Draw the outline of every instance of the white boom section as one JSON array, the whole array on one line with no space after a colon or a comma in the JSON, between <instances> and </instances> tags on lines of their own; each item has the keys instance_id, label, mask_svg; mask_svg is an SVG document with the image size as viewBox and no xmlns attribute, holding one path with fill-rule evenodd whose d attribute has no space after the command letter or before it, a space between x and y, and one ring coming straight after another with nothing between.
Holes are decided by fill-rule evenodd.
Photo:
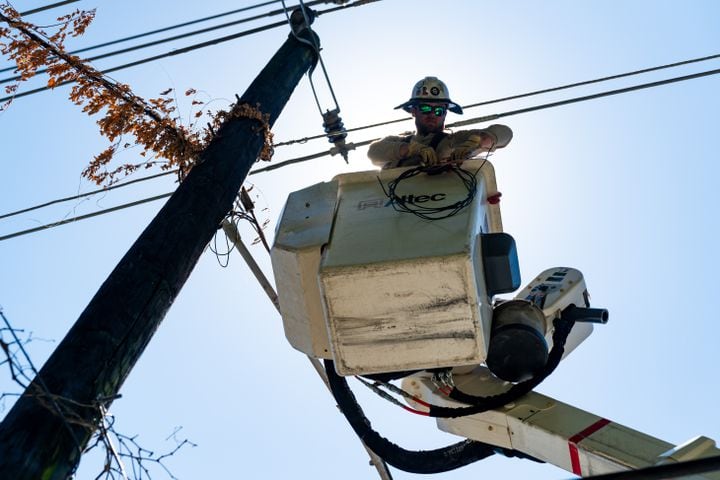
<instances>
[{"instance_id":1,"label":"white boom section","mask_svg":"<svg viewBox=\"0 0 720 480\"><path fill-rule=\"evenodd\" d=\"M532 392L500 409L463 417L436 420L440 429L459 436L522 452L580 476L596 475L720 455L714 441L705 437L699 437L679 446L655 438L541 394ZM456 387L465 393L481 396L495 395L507 389L509 384L497 379L485 367L478 367L470 374L453 376ZM450 407L461 407L466 405L453 401L438 391L428 376L412 376L403 381L404 389L428 403ZM720 471L684 478L720 480ZM424 410L424 406L411 402L416 409Z\"/></svg>"}]
</instances>

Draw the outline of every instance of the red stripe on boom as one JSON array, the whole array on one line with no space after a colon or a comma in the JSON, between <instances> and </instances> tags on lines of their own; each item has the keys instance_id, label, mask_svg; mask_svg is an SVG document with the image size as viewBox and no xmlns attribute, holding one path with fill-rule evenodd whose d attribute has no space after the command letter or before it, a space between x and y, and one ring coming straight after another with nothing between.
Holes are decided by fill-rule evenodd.
<instances>
[{"instance_id":1,"label":"red stripe on boom","mask_svg":"<svg viewBox=\"0 0 720 480\"><path fill-rule=\"evenodd\" d=\"M568 443L573 474L582 475L582 472L580 464L579 452L577 446L579 442L600 430L611 422L606 419L601 419L575 435L569 438Z\"/></svg>"}]
</instances>

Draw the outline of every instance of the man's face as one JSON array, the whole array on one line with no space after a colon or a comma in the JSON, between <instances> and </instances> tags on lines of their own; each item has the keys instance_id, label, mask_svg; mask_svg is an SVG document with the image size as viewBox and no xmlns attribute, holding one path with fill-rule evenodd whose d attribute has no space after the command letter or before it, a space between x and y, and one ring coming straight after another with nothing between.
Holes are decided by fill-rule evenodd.
<instances>
[{"instance_id":1,"label":"man's face","mask_svg":"<svg viewBox=\"0 0 720 480\"><path fill-rule=\"evenodd\" d=\"M418 134L423 135L431 133L438 133L444 131L444 123L447 112L447 103L440 103L429 102L417 104L413 107L412 114L415 119L415 123Z\"/></svg>"}]
</instances>

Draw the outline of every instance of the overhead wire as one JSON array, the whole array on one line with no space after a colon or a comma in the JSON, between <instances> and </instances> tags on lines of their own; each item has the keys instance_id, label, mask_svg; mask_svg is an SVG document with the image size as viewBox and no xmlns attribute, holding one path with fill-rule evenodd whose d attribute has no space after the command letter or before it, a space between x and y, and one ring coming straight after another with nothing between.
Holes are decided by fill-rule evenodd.
<instances>
[{"instance_id":1,"label":"overhead wire","mask_svg":"<svg viewBox=\"0 0 720 480\"><path fill-rule=\"evenodd\" d=\"M136 205L161 198L171 195L171 193L163 194L162 195L143 200L96 212L92 214L80 216L25 230L4 236L0 236L0 241L18 236L27 234L84 219ZM94 191L63 198L55 200L31 207L4 214L0 218L1 219L35 210L55 204L80 198L136 183L172 173L173 172L163 172L163 173L139 179L134 180L117 185ZM329 9L321 12L314 12L317 15L334 12L349 7L362 5L380 0L359 0L352 4ZM333 0L318 0L305 4L301 2L302 8L320 3L328 3ZM337 107L337 102L331 86L330 88ZM315 50L319 50L318 46L314 45ZM328 82L327 73L324 69ZM284 12L284 9L277 12ZM285 7L284 0L282 5ZM17 98L16 94L13 98Z\"/></svg>"},{"instance_id":2,"label":"overhead wire","mask_svg":"<svg viewBox=\"0 0 720 480\"><path fill-rule=\"evenodd\" d=\"M530 107L494 114L469 119L451 123L446 125L446 128L451 128L492 121L505 117L547 109L624 93L690 80L713 75L720 73L720 68L706 71L632 86L573 98L559 101L546 103ZM251 171L250 174L254 174L274 170L288 165L295 164L322 157L331 155L331 151L329 150L324 152L320 152L302 157L296 158ZM353 144L356 146L360 146L372 143L373 139ZM409 120L413 117L410 117L404 120Z\"/></svg>"},{"instance_id":3,"label":"overhead wire","mask_svg":"<svg viewBox=\"0 0 720 480\"><path fill-rule=\"evenodd\" d=\"M280 26L285 25L285 22L278 22L249 30L203 42L138 60L107 69L100 70L100 73L107 75L107 74L159 60L165 58L182 54L232 40ZM13 94L0 99L0 103L21 98L72 83L72 80L56 83L53 87L45 86L19 92Z\"/></svg>"},{"instance_id":4,"label":"overhead wire","mask_svg":"<svg viewBox=\"0 0 720 480\"><path fill-rule=\"evenodd\" d=\"M278 169L286 166L303 162L331 155L332 148L326 151L295 158L280 162L270 164L270 165L250 171L248 175L253 175ZM349 150L367 145L380 138L376 138L359 142L347 144L348 151Z\"/></svg>"},{"instance_id":5,"label":"overhead wire","mask_svg":"<svg viewBox=\"0 0 720 480\"><path fill-rule=\"evenodd\" d=\"M71 54L75 54L93 50L145 37L179 28L196 24L246 11L279 2L283 0L273 0L262 3L201 18L146 32L141 33L102 43L82 48L68 52ZM0 68L0 72L13 71L15 67ZM70 0L71 3L80 0ZM62 4L69 2L60 2ZM26 12L20 15L26 15Z\"/></svg>"},{"instance_id":6,"label":"overhead wire","mask_svg":"<svg viewBox=\"0 0 720 480\"><path fill-rule=\"evenodd\" d=\"M462 108L471 108L506 101L518 99L611 80L690 64L720 58L720 54L706 56L633 71L564 85L497 99L466 105ZM215 41L205 42L115 67L103 71L103 73L109 73L158 60L170 56L177 55L262 31L282 25L284 21L272 24L220 38ZM209 30L203 29L192 33L148 43L96 57L90 59L99 59L108 56L135 50L190 35L202 33ZM334 12L345 8L362 5L380 0L367 0L324 10L316 13L318 15ZM2 102L40 92L48 89L47 86L21 92L1 99ZM357 131L369 128L407 121L410 117L349 129L345 129L348 132ZM273 145L280 146L296 143L302 143L315 139L327 137L327 133L281 143ZM267 2L253 6L185 23L189 24L277 2ZM241 20L240 22L281 13L282 8L262 15ZM328 3L332 0L317 0L306 5L310 6L320 3ZM13 77L0 80L0 83L8 82L19 77ZM231 25L232 23L209 28L214 29ZM173 28L175 26L157 30L161 31ZM110 43L117 43L125 39L121 39ZM66 84L62 83L57 86Z\"/></svg>"},{"instance_id":7,"label":"overhead wire","mask_svg":"<svg viewBox=\"0 0 720 480\"><path fill-rule=\"evenodd\" d=\"M14 216L43 208L49 206L74 200L77 200L97 194L106 192L117 189L126 187L132 184L138 183L149 180L168 175L179 172L177 168L173 170L167 171L152 175L115 184L99 189L53 200L44 203L14 211L13 211L0 215L0 219L8 218Z\"/></svg>"},{"instance_id":8,"label":"overhead wire","mask_svg":"<svg viewBox=\"0 0 720 480\"><path fill-rule=\"evenodd\" d=\"M19 13L22 16L26 16L30 15L44 11L80 1L81 0L66 0L62 1L25 11Z\"/></svg>"},{"instance_id":9,"label":"overhead wire","mask_svg":"<svg viewBox=\"0 0 720 480\"><path fill-rule=\"evenodd\" d=\"M405 118L391 120L357 127L345 129L348 133L392 124L397 123L408 121L412 119L412 117L403 117ZM316 135L277 143L273 143L273 147L285 146L299 143L302 144L306 143L309 141L322 138L326 138L329 134L320 134Z\"/></svg>"},{"instance_id":10,"label":"overhead wire","mask_svg":"<svg viewBox=\"0 0 720 480\"><path fill-rule=\"evenodd\" d=\"M555 102L548 103L492 115L474 118L450 124L447 127L463 126L497 119L513 115L517 115L584 101L650 88L695 79L720 73L720 69L715 69L693 74L617 89ZM0 241L46 229L122 209L169 196L173 193L168 193L159 196L126 204L90 214L10 234L0 237ZM288 160L250 171L249 176L281 168L288 165L295 164L330 155L330 150ZM354 143L355 147L367 145L375 140L368 140L362 142ZM139 179L135 181L144 181L144 179Z\"/></svg>"},{"instance_id":11,"label":"overhead wire","mask_svg":"<svg viewBox=\"0 0 720 480\"><path fill-rule=\"evenodd\" d=\"M162 59L183 54L200 49L237 39L243 37L286 25L287 21L281 21L228 35L209 40L138 60L103 70L99 73L106 74L152 62ZM0 103L24 97L72 83L72 81L65 81L56 84L52 87L45 86L19 92L0 98ZM324 14L333 13L341 10L368 4L368 3L380 1L381 0L357 0L353 3L344 5L340 7L329 8L321 11L316 11L315 15L319 16Z\"/></svg>"},{"instance_id":12,"label":"overhead wire","mask_svg":"<svg viewBox=\"0 0 720 480\"><path fill-rule=\"evenodd\" d=\"M0 214L0 220L26 213L57 204L80 199L122 188L138 183L151 180L160 177L178 173L179 169L174 169L168 171L122 182L98 189L69 196L63 197L28 207L2 214ZM256 169L249 172L249 176L281 168L288 165L326 156L329 152L320 152L320 153L271 164L267 167ZM361 147L370 144L378 138L347 145L353 147Z\"/></svg>"},{"instance_id":13,"label":"overhead wire","mask_svg":"<svg viewBox=\"0 0 720 480\"><path fill-rule=\"evenodd\" d=\"M245 23L262 18L283 13L283 9L278 9L267 13L220 24L168 37L137 45L132 46L90 57L82 60L91 62L143 49L181 39L199 35L205 33ZM7 83L21 79L21 75L13 76L0 79L0 84ZM314 0L312 4L326 3L330 0ZM35 74L42 74L47 72L47 69L40 69ZM73 51L69 53L75 54L86 49ZM15 67L10 67L1 71L13 70ZM111 44L117 42L108 42Z\"/></svg>"},{"instance_id":14,"label":"overhead wire","mask_svg":"<svg viewBox=\"0 0 720 480\"><path fill-rule=\"evenodd\" d=\"M705 56L637 70L558 86L533 91L515 95L488 100L462 106L463 109L467 109L535 96L559 91L608 81L676 67L712 60L720 58L720 54L712 54L714 55ZM408 121L413 117L406 117L347 129L346 132L353 132ZM313 140L327 137L327 134L318 134L316 135L282 142L274 143L273 147L284 146L299 143L304 143Z\"/></svg>"},{"instance_id":15,"label":"overhead wire","mask_svg":"<svg viewBox=\"0 0 720 480\"><path fill-rule=\"evenodd\" d=\"M690 80L718 74L720 69L714 69L707 71L641 84L578 97L554 102L547 103L497 114L473 118L452 123L447 125L449 128L474 124L494 120L505 117L515 115L576 103L630 92Z\"/></svg>"},{"instance_id":16,"label":"overhead wire","mask_svg":"<svg viewBox=\"0 0 720 480\"><path fill-rule=\"evenodd\" d=\"M285 22L276 22L276 23L263 26L203 42L149 57L99 71L103 74L107 74L148 63L173 56L179 55L193 51L226 42L281 26L285 25ZM31 95L72 83L72 81L65 81L56 84L52 87L45 86L16 93L0 99L0 103L10 100L16 99Z\"/></svg>"},{"instance_id":17,"label":"overhead wire","mask_svg":"<svg viewBox=\"0 0 720 480\"><path fill-rule=\"evenodd\" d=\"M547 93L550 93L567 89L623 78L661 70L671 68L712 60L720 58L720 53L706 56L642 69L598 78L534 91L526 93L462 106L463 109L478 107L500 102L509 101Z\"/></svg>"},{"instance_id":18,"label":"overhead wire","mask_svg":"<svg viewBox=\"0 0 720 480\"><path fill-rule=\"evenodd\" d=\"M0 241L6 240L17 237L67 224L113 212L136 206L172 196L173 192L168 193L159 195L128 203L105 209L83 215L70 218L44 225L0 236Z\"/></svg>"}]
</instances>

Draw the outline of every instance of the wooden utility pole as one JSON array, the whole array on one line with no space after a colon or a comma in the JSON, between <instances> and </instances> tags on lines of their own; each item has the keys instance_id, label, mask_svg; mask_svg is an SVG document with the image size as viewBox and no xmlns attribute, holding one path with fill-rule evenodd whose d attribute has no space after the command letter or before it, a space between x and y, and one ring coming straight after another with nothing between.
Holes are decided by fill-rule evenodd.
<instances>
[{"instance_id":1,"label":"wooden utility pole","mask_svg":"<svg viewBox=\"0 0 720 480\"><path fill-rule=\"evenodd\" d=\"M156 330L228 211L264 143L261 123L257 120L235 115L223 125L187 177L111 273L74 325L42 368L37 377L0 424L0 477L15 480L65 480L76 468L82 452L100 420L99 403L107 405L117 396L119 389ZM247 104L269 115L269 125L274 123L301 78L316 60L316 53L311 42L301 42L291 35L241 97L239 104ZM300 34L308 38L311 33L306 30Z\"/></svg>"}]
</instances>

